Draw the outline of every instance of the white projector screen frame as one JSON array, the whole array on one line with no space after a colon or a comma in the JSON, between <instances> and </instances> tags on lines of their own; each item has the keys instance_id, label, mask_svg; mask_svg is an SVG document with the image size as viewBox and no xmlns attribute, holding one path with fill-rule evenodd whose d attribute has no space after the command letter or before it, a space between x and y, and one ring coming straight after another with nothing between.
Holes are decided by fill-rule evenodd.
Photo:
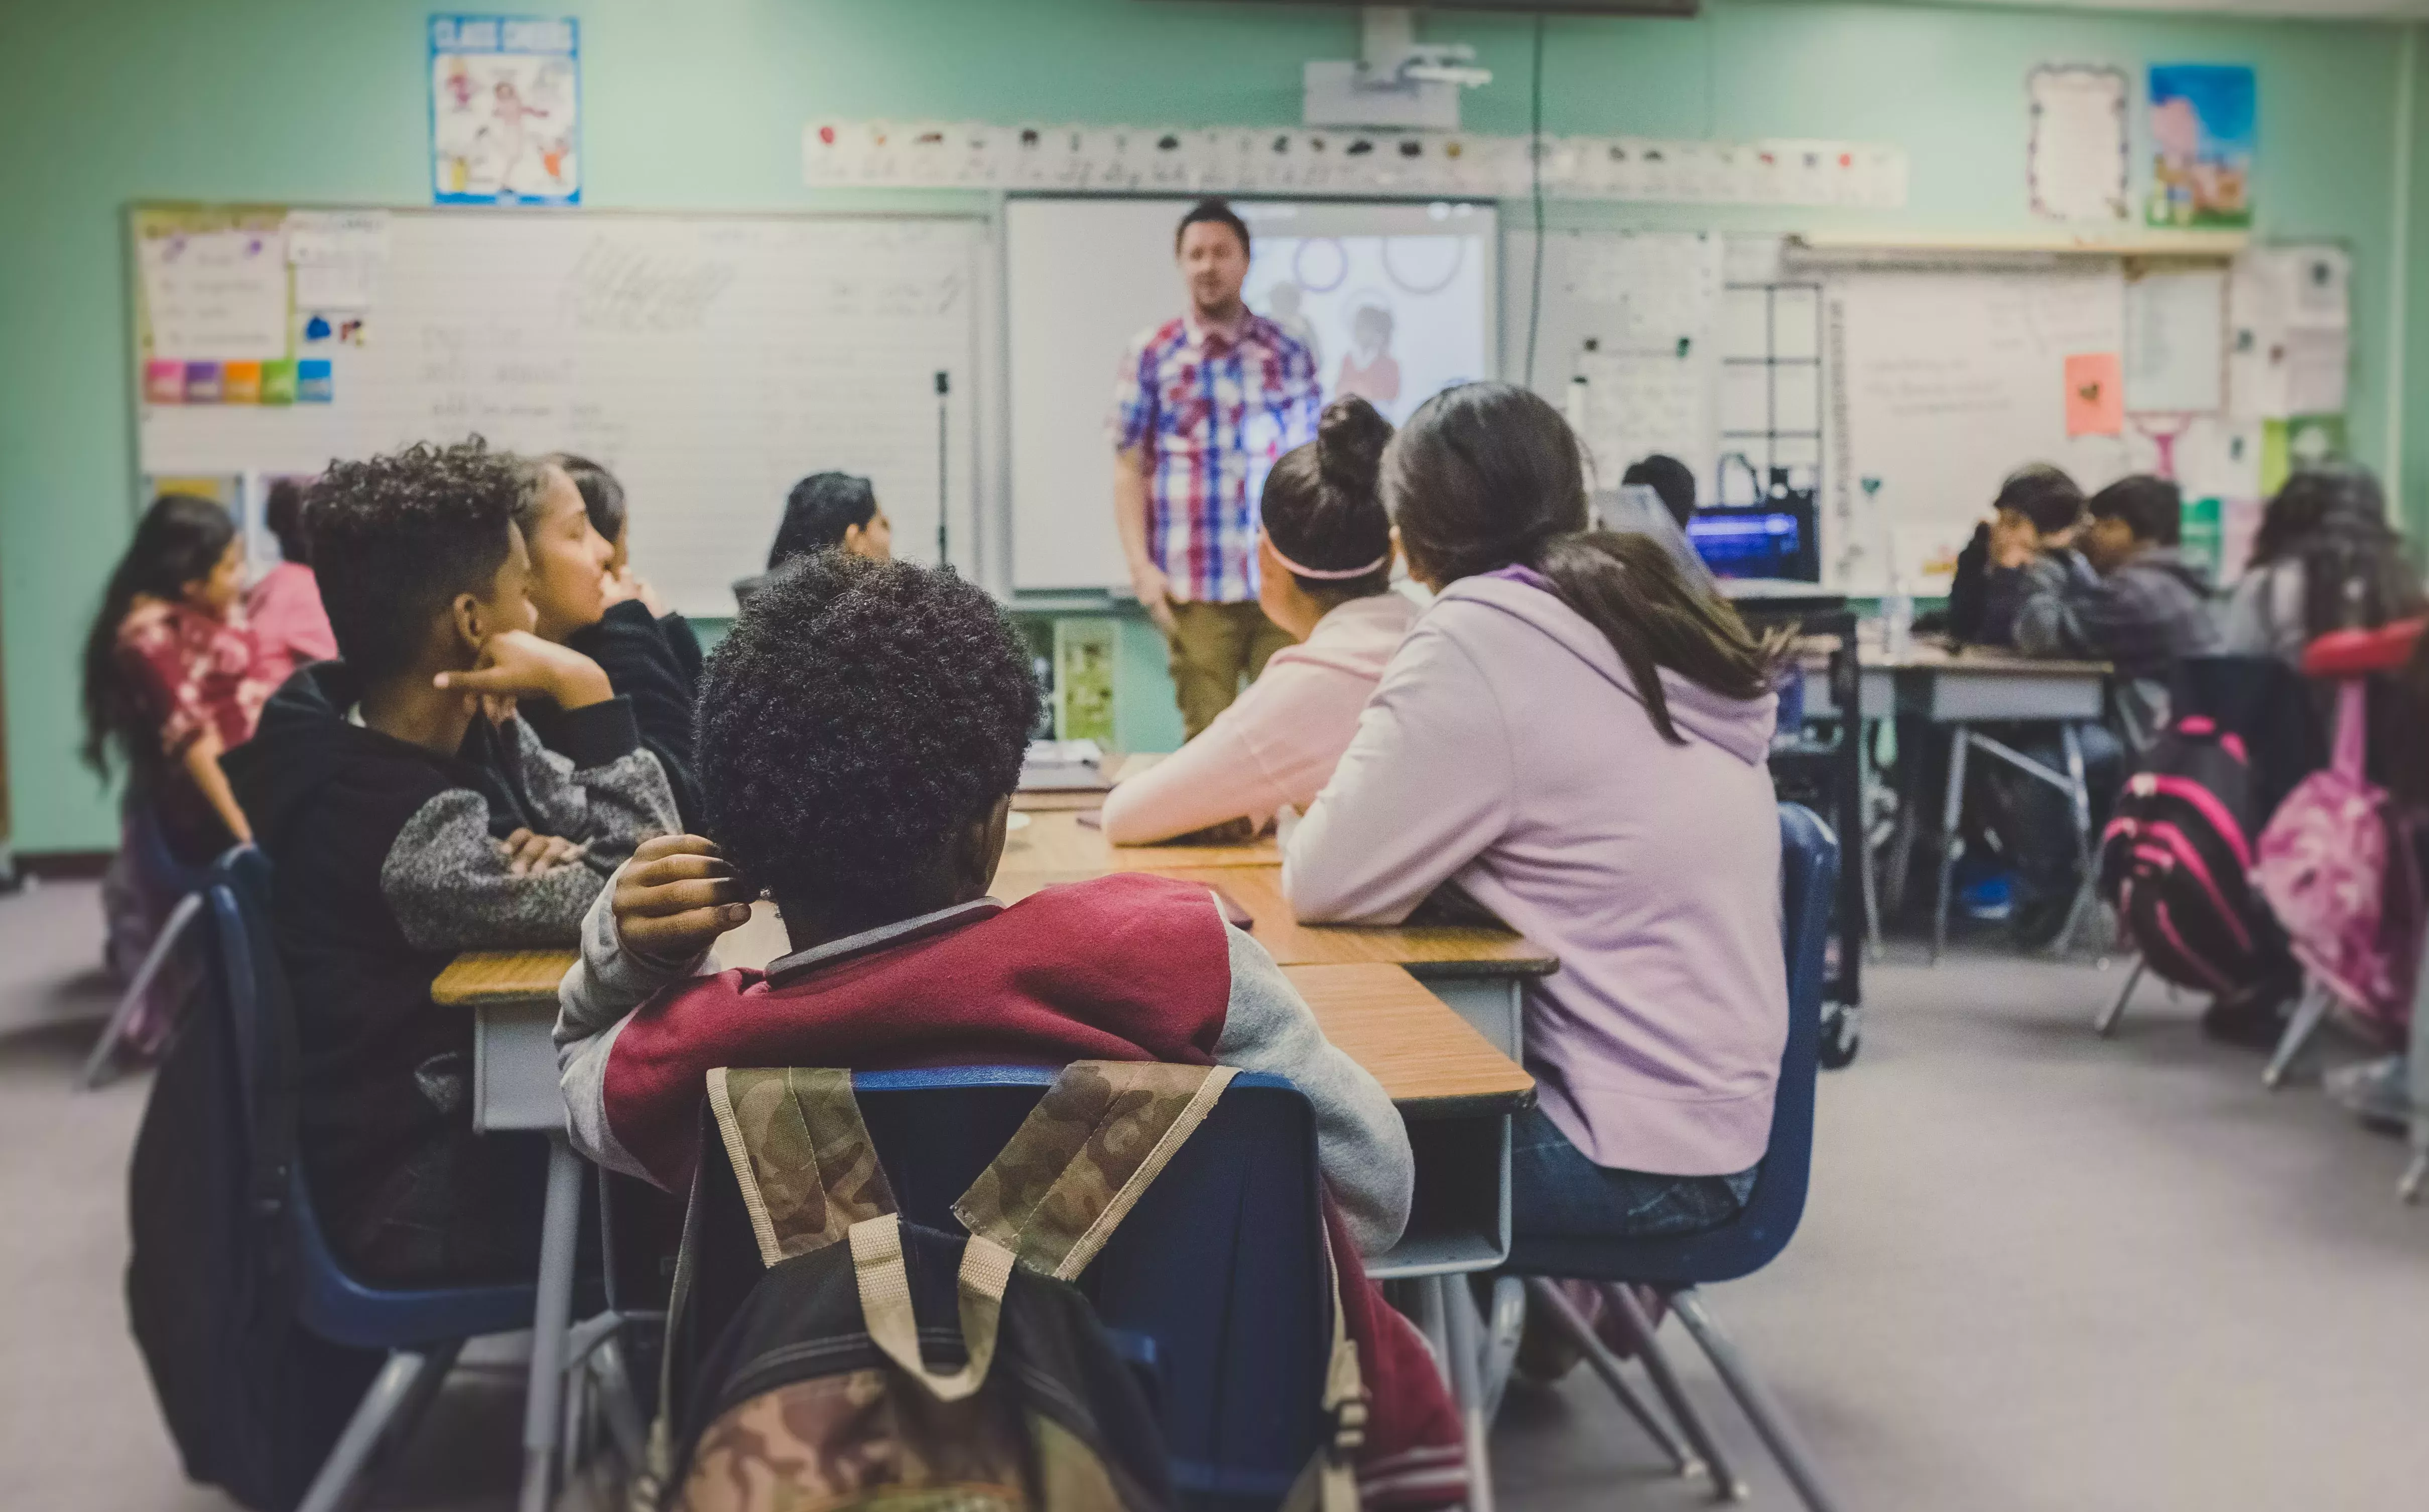
<instances>
[{"instance_id":1,"label":"white projector screen frame","mask_svg":"<svg viewBox=\"0 0 2429 1512\"><path fill-rule=\"evenodd\" d=\"M1172 231L1192 201L1180 198L1014 197L1004 203L1004 234L1012 590L1021 591L1128 591L1128 576L1112 513L1113 457L1104 429L1122 355L1137 333L1181 314L1185 296L1172 260ZM1327 334L1359 305L1475 294L1472 326L1463 302L1457 332L1428 332L1396 313L1391 347L1405 374L1399 399L1382 407L1396 422L1448 381L1494 377L1498 349L1498 233L1494 205L1478 202L1233 201L1251 227L1254 258L1246 294L1252 308L1272 314L1265 297L1307 239L1460 237L1456 258L1437 258L1413 279L1396 258L1389 279L1363 274L1363 248L1336 246L1307 287L1326 292L1300 303L1319 339L1317 369L1328 398L1333 394L1347 340ZM1473 339L1474 371L1447 354L1451 342L1462 357ZM1441 290L1430 289L1436 265L1446 271ZM1424 258L1436 248L1402 242Z\"/></svg>"}]
</instances>

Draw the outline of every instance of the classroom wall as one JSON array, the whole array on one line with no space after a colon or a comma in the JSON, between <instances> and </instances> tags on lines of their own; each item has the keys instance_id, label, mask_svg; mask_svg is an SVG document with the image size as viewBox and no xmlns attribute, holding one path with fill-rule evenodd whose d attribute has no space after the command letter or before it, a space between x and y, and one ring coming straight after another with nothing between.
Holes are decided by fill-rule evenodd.
<instances>
[{"instance_id":1,"label":"classroom wall","mask_svg":"<svg viewBox=\"0 0 2429 1512\"><path fill-rule=\"evenodd\" d=\"M134 510L124 206L149 198L414 204L427 198L424 0L85 1L10 8L0 30L0 198L12 222L0 245L0 340L11 374L0 413L0 625L16 845L25 852L100 847L115 834L107 795L74 761L75 644ZM2260 69L2262 139L2257 191L2264 235L2340 238L2356 251L2354 440L2366 459L2383 456L2397 27L2383 25L1753 0L1710 0L1695 22L1562 18L1549 21L1544 95L1548 131L1896 140L1912 153L1912 205L1883 229L1973 231L2030 229L2023 182L2025 71L2041 61L2237 61ZM817 203L801 185L799 132L812 115L1281 124L1297 119L1301 60L1356 53L1354 10L1139 0L558 0L537 8L582 18L587 198L598 207L781 208ZM1450 12L1424 25L1477 44L1496 83L1469 96L1466 125L1483 132L1526 129L1530 22ZM1550 223L1791 229L1858 219L1848 212L1554 207ZM1157 646L1134 622L1123 639L1125 739L1143 748L1173 733ZM2429 439L2429 338L2414 335L2406 416ZM2429 440L2415 440L2404 472L2429 496ZM2429 251L2429 195L2415 203L2415 252ZM2429 324L2429 276L2413 291L2414 332Z\"/></svg>"}]
</instances>

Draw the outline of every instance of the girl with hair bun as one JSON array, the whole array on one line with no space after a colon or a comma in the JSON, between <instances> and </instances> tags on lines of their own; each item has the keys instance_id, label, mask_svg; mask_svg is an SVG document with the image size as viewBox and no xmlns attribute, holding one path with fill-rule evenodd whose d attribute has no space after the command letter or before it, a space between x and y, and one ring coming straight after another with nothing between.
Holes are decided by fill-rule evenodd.
<instances>
[{"instance_id":1,"label":"girl with hair bun","mask_svg":"<svg viewBox=\"0 0 2429 1512\"><path fill-rule=\"evenodd\" d=\"M1689 580L1653 537L1590 530L1581 451L1558 411L1526 389L1482 382L1443 391L1413 413L1385 454L1380 483L1412 575L1438 592L1388 665L1330 785L1284 839L1283 888L1301 922L1397 923L1445 883L1558 955L1560 972L1525 986L1525 1056L1541 1099L1513 1127L1512 1222L1518 1239L1688 1233L1727 1221L1743 1206L1767 1143L1789 1011L1780 938L1780 836L1767 758L1774 728L1776 644L1753 640L1725 599Z\"/></svg>"},{"instance_id":2,"label":"girl with hair bun","mask_svg":"<svg viewBox=\"0 0 2429 1512\"><path fill-rule=\"evenodd\" d=\"M1103 833L1115 844L1149 843L1231 822L1251 833L1283 806L1305 807L1325 785L1356 729L1361 711L1417 611L1412 601L1391 590L1393 544L1390 522L1378 496L1379 467L1393 428L1364 398L1334 400L1323 412L1316 440L1283 455L1269 473L1261 497L1260 602L1267 617L1299 642L1274 654L1256 681L1182 750L1112 790L1103 808Z\"/></svg>"}]
</instances>

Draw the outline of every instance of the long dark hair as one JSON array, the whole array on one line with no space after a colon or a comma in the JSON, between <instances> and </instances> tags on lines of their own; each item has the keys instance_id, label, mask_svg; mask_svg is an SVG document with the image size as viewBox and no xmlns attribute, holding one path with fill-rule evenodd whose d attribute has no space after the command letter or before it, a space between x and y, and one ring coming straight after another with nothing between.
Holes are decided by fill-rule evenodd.
<instances>
[{"instance_id":1,"label":"long dark hair","mask_svg":"<svg viewBox=\"0 0 2429 1512\"><path fill-rule=\"evenodd\" d=\"M107 776L109 747L114 740L126 759L140 768L149 767L156 755L152 715L118 656L118 631L139 594L176 602L189 583L209 576L235 536L235 524L224 507L210 499L191 494L165 493L157 498L139 522L133 539L110 577L84 647L82 701L86 730L80 756L97 774Z\"/></svg>"},{"instance_id":2,"label":"long dark hair","mask_svg":"<svg viewBox=\"0 0 2429 1512\"><path fill-rule=\"evenodd\" d=\"M592 528L604 540L613 544L624 528L627 519L626 496L620 482L600 463L580 456L561 452L547 455L541 461L564 472L574 484L583 500Z\"/></svg>"},{"instance_id":3,"label":"long dark hair","mask_svg":"<svg viewBox=\"0 0 2429 1512\"><path fill-rule=\"evenodd\" d=\"M2299 562L2304 575L2304 627L2306 640L2340 628L2370 628L2419 612L2424 602L2420 575L2402 539L2388 522L2385 495L2373 474L2355 465L2335 464L2303 470L2290 477L2268 506L2253 543L2248 568L2256 570L2285 562Z\"/></svg>"},{"instance_id":4,"label":"long dark hair","mask_svg":"<svg viewBox=\"0 0 2429 1512\"><path fill-rule=\"evenodd\" d=\"M1627 668L1658 732L1672 743L1684 744L1670 716L1659 673L1663 667L1724 697L1750 701L1769 691L1785 637L1756 641L1727 601L1689 582L1662 544L1646 536L1590 530L1582 453L1560 412L1530 390L1501 383L1476 383L1446 390L1423 405L1399 431L1383 457L1381 487L1413 572L1441 585L1515 565L1532 568L1549 581L1560 598L1604 635Z\"/></svg>"},{"instance_id":5,"label":"long dark hair","mask_svg":"<svg viewBox=\"0 0 2429 1512\"><path fill-rule=\"evenodd\" d=\"M1380 461L1394 428L1365 399L1353 395L1334 400L1322 412L1316 439L1283 455L1269 472L1261 497L1261 522L1275 549L1291 562L1313 570L1344 572L1379 562L1372 571L1355 578L1314 578L1293 573L1293 581L1314 599L1332 605L1390 590L1390 521L1377 493Z\"/></svg>"}]
</instances>

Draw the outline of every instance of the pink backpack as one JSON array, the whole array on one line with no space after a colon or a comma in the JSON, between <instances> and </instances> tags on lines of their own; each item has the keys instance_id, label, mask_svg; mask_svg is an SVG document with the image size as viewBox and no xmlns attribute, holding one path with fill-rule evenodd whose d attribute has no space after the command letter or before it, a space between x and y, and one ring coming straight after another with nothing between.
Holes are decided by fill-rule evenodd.
<instances>
[{"instance_id":1,"label":"pink backpack","mask_svg":"<svg viewBox=\"0 0 2429 1512\"><path fill-rule=\"evenodd\" d=\"M2408 1022L2419 951L2420 889L2403 830L2390 823L2388 794L2365 777L2366 684L2353 677L2340 685L2334 752L2329 767L2307 777L2288 796L2260 837L2253 878L2304 967L2349 1010L2376 1028L2397 1028Z\"/></svg>"}]
</instances>

